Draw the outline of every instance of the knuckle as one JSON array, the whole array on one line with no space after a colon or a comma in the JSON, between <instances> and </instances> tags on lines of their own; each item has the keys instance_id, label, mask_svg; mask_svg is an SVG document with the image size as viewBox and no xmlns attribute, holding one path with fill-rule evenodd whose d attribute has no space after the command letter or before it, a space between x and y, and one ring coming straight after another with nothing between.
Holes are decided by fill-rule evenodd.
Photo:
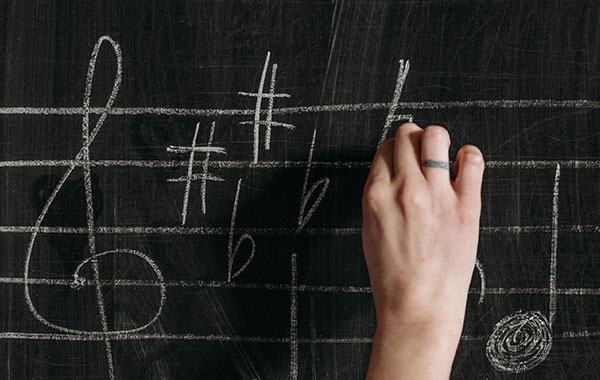
<instances>
[{"instance_id":1,"label":"knuckle","mask_svg":"<svg viewBox=\"0 0 600 380\"><path fill-rule=\"evenodd\" d=\"M408 181L404 181L400 186L397 193L397 202L405 211L409 212L414 211L418 211L422 210L426 208L429 202L429 196L426 190L420 186L415 185L415 184Z\"/></svg>"},{"instance_id":2,"label":"knuckle","mask_svg":"<svg viewBox=\"0 0 600 380\"><path fill-rule=\"evenodd\" d=\"M373 180L369 180L365 185L362 198L363 204L363 209L371 211L376 211L382 209L385 205L387 201L388 193L387 186L379 181Z\"/></svg>"},{"instance_id":3,"label":"knuckle","mask_svg":"<svg viewBox=\"0 0 600 380\"><path fill-rule=\"evenodd\" d=\"M417 124L411 122L408 122L404 123L397 129L396 136L400 136L409 134L409 133L422 130Z\"/></svg>"},{"instance_id":4,"label":"knuckle","mask_svg":"<svg viewBox=\"0 0 600 380\"><path fill-rule=\"evenodd\" d=\"M480 150L475 146L471 145L467 145L462 148L463 152L462 151L464 162L465 164L470 165L481 168L485 166L484 159L482 154Z\"/></svg>"}]
</instances>

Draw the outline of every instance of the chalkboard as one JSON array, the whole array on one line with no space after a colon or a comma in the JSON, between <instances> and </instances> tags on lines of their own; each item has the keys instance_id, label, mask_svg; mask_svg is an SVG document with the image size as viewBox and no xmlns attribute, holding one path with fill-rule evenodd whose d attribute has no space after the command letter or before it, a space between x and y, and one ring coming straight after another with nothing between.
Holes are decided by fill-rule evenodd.
<instances>
[{"instance_id":1,"label":"chalkboard","mask_svg":"<svg viewBox=\"0 0 600 380\"><path fill-rule=\"evenodd\" d=\"M142 1L2 1L0 9L0 379L362 379L366 372L376 320L361 245L361 192L376 147L405 120L446 126L452 139L451 159L464 143L480 146L486 159L478 263L473 276L463 335L452 371L452 379L597 379L600 344L600 21L600 9L595 1Z\"/></svg>"}]
</instances>

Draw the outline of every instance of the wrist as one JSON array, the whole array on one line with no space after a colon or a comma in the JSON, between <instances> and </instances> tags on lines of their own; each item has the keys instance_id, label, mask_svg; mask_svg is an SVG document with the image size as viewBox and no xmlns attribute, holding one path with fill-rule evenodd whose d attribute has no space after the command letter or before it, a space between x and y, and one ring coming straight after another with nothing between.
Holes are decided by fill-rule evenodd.
<instances>
[{"instance_id":1,"label":"wrist","mask_svg":"<svg viewBox=\"0 0 600 380\"><path fill-rule=\"evenodd\" d=\"M454 357L460 338L461 328L457 328L454 324L449 324L430 321L408 322L404 321L400 323L386 323L377 326L373 346L371 361L369 368L367 379L407 378L412 379L449 379Z\"/></svg>"},{"instance_id":2,"label":"wrist","mask_svg":"<svg viewBox=\"0 0 600 380\"><path fill-rule=\"evenodd\" d=\"M461 335L463 327L464 319L444 317L444 318L431 317L427 318L423 317L417 317L409 320L405 318L401 319L385 318L378 318L376 333L380 338L397 340L402 339L413 339L425 343L435 343L439 341L450 342L452 346L458 345Z\"/></svg>"},{"instance_id":3,"label":"wrist","mask_svg":"<svg viewBox=\"0 0 600 380\"><path fill-rule=\"evenodd\" d=\"M415 305L412 307L390 308L377 308L377 329L381 331L390 332L398 332L415 330L418 331L426 331L432 335L436 335L448 338L453 337L459 339L463 329L465 314L465 307L456 307L449 309L445 309L441 307L435 309L430 305L426 308L420 308ZM433 305L441 306L440 302Z\"/></svg>"}]
</instances>

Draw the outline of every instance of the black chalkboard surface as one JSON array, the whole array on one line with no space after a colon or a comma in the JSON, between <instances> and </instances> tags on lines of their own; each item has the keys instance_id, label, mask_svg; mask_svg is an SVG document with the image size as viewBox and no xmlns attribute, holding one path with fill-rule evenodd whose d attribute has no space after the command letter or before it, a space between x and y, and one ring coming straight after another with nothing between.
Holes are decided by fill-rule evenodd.
<instances>
[{"instance_id":1,"label":"black chalkboard surface","mask_svg":"<svg viewBox=\"0 0 600 380\"><path fill-rule=\"evenodd\" d=\"M362 187L376 146L405 120L447 126L453 142L451 157L467 142L479 146L487 159L477 268L473 277L464 333L453 368L452 379L597 379L600 344L600 33L600 9L595 1L120 1L2 1L0 8L0 379L362 379L367 368L375 317L360 241Z\"/></svg>"}]
</instances>

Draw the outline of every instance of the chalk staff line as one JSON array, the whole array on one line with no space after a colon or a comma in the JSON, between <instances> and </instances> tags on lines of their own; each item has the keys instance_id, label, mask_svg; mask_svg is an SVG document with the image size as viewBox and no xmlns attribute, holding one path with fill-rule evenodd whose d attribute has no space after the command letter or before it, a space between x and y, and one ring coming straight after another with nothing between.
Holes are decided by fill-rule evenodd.
<instances>
[{"instance_id":1,"label":"chalk staff line","mask_svg":"<svg viewBox=\"0 0 600 380\"><path fill-rule=\"evenodd\" d=\"M276 235L282 236L289 235L314 236L339 236L360 235L361 227L306 228L298 232L297 228L275 227L236 227L232 228L224 227L166 227L144 226L95 226L91 231L96 234L126 234L149 235L211 235L220 236L233 234L265 235L269 236ZM480 227L480 234L515 233L551 233L555 229L559 232L588 233L600 233L600 225L561 225L557 226L547 225L526 226L516 225L514 226L488 226ZM1 225L0 233L6 233L83 234L89 232L88 228L84 227L38 226L19 226Z\"/></svg>"},{"instance_id":2,"label":"chalk staff line","mask_svg":"<svg viewBox=\"0 0 600 380\"><path fill-rule=\"evenodd\" d=\"M371 287L332 285L297 284L293 286L285 283L240 283L224 281L184 280L141 280L119 279L101 279L99 285L114 287L142 287L175 288L213 288L236 289L253 289L269 291L281 291L286 292L295 291L301 293L328 293L371 294ZM546 295L552 291L547 287L509 288L496 287L485 289L485 294L504 295L522 295L533 294ZM553 292L557 295L578 296L595 296L600 295L600 288L555 288ZM27 278L27 285L60 286L72 286L74 280L61 278L50 279L46 278ZM20 285L25 283L25 279L18 277L0 277L0 284ZM92 279L85 279L78 286L95 286L99 283ZM476 295L482 293L481 288L471 288L468 293Z\"/></svg>"},{"instance_id":3,"label":"chalk staff line","mask_svg":"<svg viewBox=\"0 0 600 380\"><path fill-rule=\"evenodd\" d=\"M82 167L86 166L95 167L121 167L144 168L173 168L188 167L190 164L189 160L95 160L67 159L63 160L49 159L42 159L38 160L12 160L0 161L0 168L35 167ZM205 167L219 169L276 169L280 168L287 169L301 168L305 170L309 164L311 168L334 169L370 169L371 161L289 161L285 160L275 161L262 161L256 162L245 160L222 160L208 162L196 161L192 162L192 167ZM600 169L600 160L587 160L534 160L506 161L494 160L486 161L485 165L486 169L555 169L557 165L569 169ZM178 182L184 182L185 176ZM455 165L452 160L450 166ZM198 179L204 178L201 175Z\"/></svg>"},{"instance_id":4,"label":"chalk staff line","mask_svg":"<svg viewBox=\"0 0 600 380\"><path fill-rule=\"evenodd\" d=\"M160 107L90 107L87 111L82 107L0 107L0 115L82 115L86 114L131 115L193 116L242 116L255 115L256 109L207 109ZM600 109L600 101L583 99L558 100L552 99L510 99L504 100L499 99L495 100L443 101L396 102L396 109L414 110L468 108L564 108L587 109ZM270 115L283 115L324 112L339 112L362 111L388 109L395 103L389 102L376 102L374 103L362 103L319 105L274 108L270 111ZM258 112L265 115L269 114L269 110L263 109Z\"/></svg>"},{"instance_id":5,"label":"chalk staff line","mask_svg":"<svg viewBox=\"0 0 600 380\"><path fill-rule=\"evenodd\" d=\"M110 341L158 340L169 341L199 341L218 342L225 343L229 342L248 343L260 343L283 344L289 345L291 341L290 337L246 336L239 335L197 334L189 334L149 333L145 334L141 333L110 336ZM104 337L96 335L56 333L0 332L0 340L41 340L83 342L98 341L104 341ZM373 339L369 337L322 338L297 338L298 344L372 344ZM556 334L555 338L571 339L575 338L600 336L600 332L582 330L580 331L569 331L562 333ZM488 336L462 335L460 340L467 341L483 341L487 340Z\"/></svg>"}]
</instances>

